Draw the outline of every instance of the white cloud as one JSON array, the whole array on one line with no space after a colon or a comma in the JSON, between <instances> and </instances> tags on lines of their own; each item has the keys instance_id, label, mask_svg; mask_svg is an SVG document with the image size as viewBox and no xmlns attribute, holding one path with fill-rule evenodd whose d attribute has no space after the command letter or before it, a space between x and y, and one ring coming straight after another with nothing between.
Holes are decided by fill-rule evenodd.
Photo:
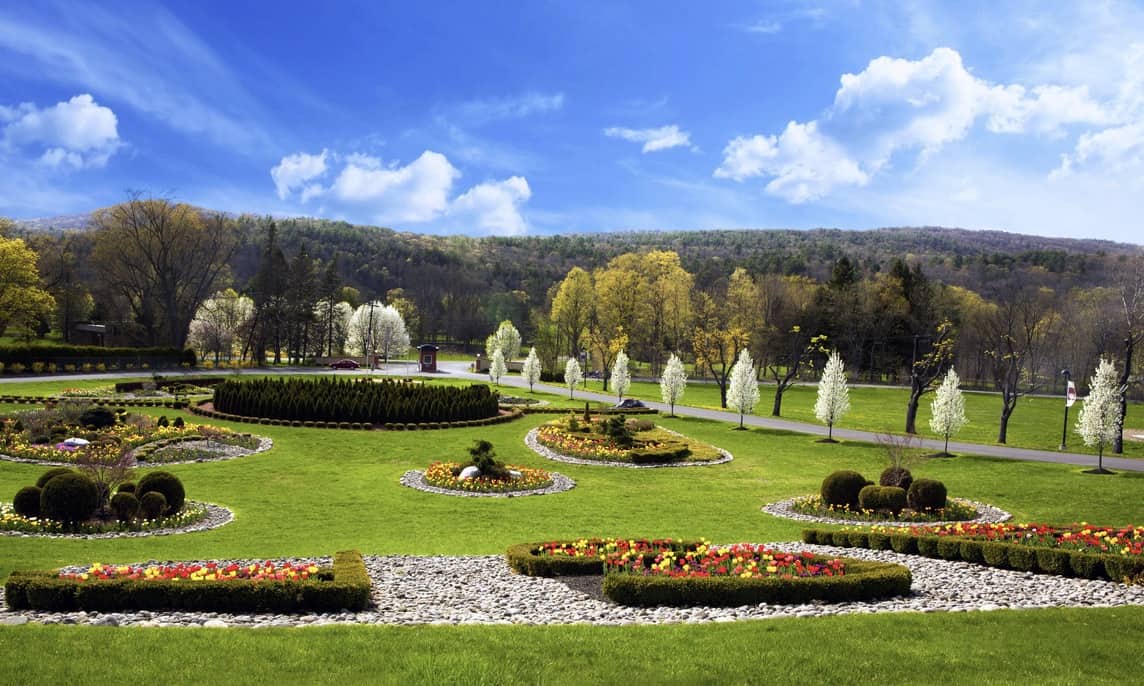
<instances>
[{"instance_id":1,"label":"white cloud","mask_svg":"<svg viewBox=\"0 0 1144 686\"><path fill-rule=\"evenodd\" d=\"M379 221L427 222L441 216L448 208L448 197L454 181L461 174L442 154L428 150L408 165L383 167L380 160L361 154L345 165L330 189L337 198L345 202L372 206Z\"/></svg>"},{"instance_id":2,"label":"white cloud","mask_svg":"<svg viewBox=\"0 0 1144 686\"><path fill-rule=\"evenodd\" d=\"M635 129L620 127L611 127L604 130L606 136L644 144L642 148L643 153L653 152L678 147L691 147L690 134L673 124L657 128Z\"/></svg>"},{"instance_id":3,"label":"white cloud","mask_svg":"<svg viewBox=\"0 0 1144 686\"><path fill-rule=\"evenodd\" d=\"M833 102L820 119L803 123L791 122L780 136L738 137L729 142L715 176L740 181L753 176L774 176L766 191L797 203L826 196L837 186L864 186L872 175L888 168L896 154L916 150L921 165L946 146L965 139L980 120L991 133L1018 134L1034 133L1057 139L1077 125L1105 126L1116 120L1113 103L1097 102L1084 86L994 84L975 76L966 68L958 51L943 47L916 61L882 56L872 60L862 72L842 74ZM1104 148L1103 141L1096 140L1090 147ZM1075 160L1065 159L1065 167Z\"/></svg>"},{"instance_id":4,"label":"white cloud","mask_svg":"<svg viewBox=\"0 0 1144 686\"><path fill-rule=\"evenodd\" d=\"M801 124L791 121L780 136L768 136L738 137L729 142L724 151L724 162L713 172L716 177L740 181L759 176L775 177L765 186L767 192L795 203L818 199L838 185L865 185L870 177L849 157L840 145L819 133L816 122Z\"/></svg>"},{"instance_id":5,"label":"white cloud","mask_svg":"<svg viewBox=\"0 0 1144 686\"><path fill-rule=\"evenodd\" d=\"M121 144L117 128L118 120L112 109L98 104L90 94L82 94L48 108L40 109L28 102L15 107L0 108L0 119L7 122L3 127L3 142L7 148L40 147L44 150L39 159L41 164L53 168L79 169L104 166Z\"/></svg>"},{"instance_id":6,"label":"white cloud","mask_svg":"<svg viewBox=\"0 0 1144 686\"><path fill-rule=\"evenodd\" d=\"M527 232L527 225L520 211L520 206L531 198L531 190L526 180L518 175L502 181L478 184L456 198L450 208L450 214L455 215L459 218L473 220L485 232L497 235L518 235Z\"/></svg>"},{"instance_id":7,"label":"white cloud","mask_svg":"<svg viewBox=\"0 0 1144 686\"><path fill-rule=\"evenodd\" d=\"M464 124L475 126L497 120L522 118L535 114L558 111L563 108L565 97L562 92L548 94L533 92L529 92L516 96L478 99L465 102L455 108L455 113Z\"/></svg>"},{"instance_id":8,"label":"white cloud","mask_svg":"<svg viewBox=\"0 0 1144 686\"><path fill-rule=\"evenodd\" d=\"M749 33L762 34L775 34L781 31L783 27L781 23L777 21L760 20L760 21L744 26L742 29Z\"/></svg>"},{"instance_id":9,"label":"white cloud","mask_svg":"<svg viewBox=\"0 0 1144 686\"><path fill-rule=\"evenodd\" d=\"M1109 128L1093 133L1086 133L1080 136L1073 153L1062 155L1061 165L1051 173L1051 178L1058 178L1070 175L1079 170L1096 170L1102 172L1120 174L1127 173L1141 178L1144 171L1144 121L1131 124Z\"/></svg>"},{"instance_id":10,"label":"white cloud","mask_svg":"<svg viewBox=\"0 0 1144 686\"><path fill-rule=\"evenodd\" d=\"M285 199L293 190L307 187L303 193L303 201L316 194L311 186L306 186L308 182L325 174L328 168L327 163L328 151L324 148L320 154L297 153L283 157L278 164L269 171L274 181L279 199Z\"/></svg>"}]
</instances>

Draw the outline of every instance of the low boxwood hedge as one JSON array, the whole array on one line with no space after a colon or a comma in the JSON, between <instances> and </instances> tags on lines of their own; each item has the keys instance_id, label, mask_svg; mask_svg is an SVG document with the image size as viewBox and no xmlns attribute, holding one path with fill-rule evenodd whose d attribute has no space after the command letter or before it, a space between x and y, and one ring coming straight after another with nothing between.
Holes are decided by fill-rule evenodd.
<instances>
[{"instance_id":1,"label":"low boxwood hedge","mask_svg":"<svg viewBox=\"0 0 1144 686\"><path fill-rule=\"evenodd\" d=\"M525 575L542 577L600 575L604 573L603 560L599 557L576 557L564 555L541 555L536 552L550 541L541 543L527 543L510 546L505 552L506 562L514 572ZM674 541L664 547L679 553L695 547L701 543L700 541Z\"/></svg>"},{"instance_id":2,"label":"low boxwood hedge","mask_svg":"<svg viewBox=\"0 0 1144 686\"><path fill-rule=\"evenodd\" d=\"M59 578L58 571L13 571L5 585L5 601L12 610L87 611L109 612L131 610L151 610L242 613L257 612L281 613L362 610L369 605L371 583L360 552L344 551L335 554L331 574L320 574L303 581L232 580L228 581L175 581L119 579L79 581Z\"/></svg>"},{"instance_id":3,"label":"low boxwood hedge","mask_svg":"<svg viewBox=\"0 0 1144 686\"><path fill-rule=\"evenodd\" d=\"M460 428L504 423L520 418L525 414L521 408L511 408L508 413L489 418L448 422L400 423L387 423L380 425L356 422L343 422L312 420L284 420L236 415L202 407L207 401L198 405L190 405L186 408L194 414L219 420L246 423L281 425L302 428L322 428L352 430L372 430L379 427L388 430L418 430Z\"/></svg>"},{"instance_id":4,"label":"low boxwood hedge","mask_svg":"<svg viewBox=\"0 0 1144 686\"><path fill-rule=\"evenodd\" d=\"M841 576L740 578L736 577L687 577L641 576L631 574L611 573L604 576L603 589L605 596L620 604L645 607L656 606L730 606L761 604L797 604L811 602L854 602L909 594L912 581L910 570L902 565L841 558L845 565L845 574Z\"/></svg>"},{"instance_id":5,"label":"low boxwood hedge","mask_svg":"<svg viewBox=\"0 0 1144 686\"><path fill-rule=\"evenodd\" d=\"M999 568L1064 576L1138 583L1144 582L1144 559L1111 554L1101 554L1069 549L1025 545L1016 543L947 536L917 536L902 534L888 534L890 548L898 553L969 562ZM802 540L807 543L845 547L865 547L882 550L881 534L868 533L866 544L859 546L861 538L850 532L822 529L807 529L802 532Z\"/></svg>"}]
</instances>

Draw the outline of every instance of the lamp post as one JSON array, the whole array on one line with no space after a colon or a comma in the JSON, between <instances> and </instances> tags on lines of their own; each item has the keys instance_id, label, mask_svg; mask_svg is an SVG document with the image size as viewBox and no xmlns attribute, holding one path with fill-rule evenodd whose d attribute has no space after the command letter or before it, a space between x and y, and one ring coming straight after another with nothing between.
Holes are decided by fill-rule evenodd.
<instances>
[{"instance_id":1,"label":"lamp post","mask_svg":"<svg viewBox=\"0 0 1144 686\"><path fill-rule=\"evenodd\" d=\"M1069 392L1071 374L1069 369L1064 369L1059 373L1064 376L1065 384L1065 389L1066 401L1064 411L1064 418L1062 430L1062 437L1059 449L1062 451L1066 449L1066 444L1069 408L1071 404Z\"/></svg>"}]
</instances>

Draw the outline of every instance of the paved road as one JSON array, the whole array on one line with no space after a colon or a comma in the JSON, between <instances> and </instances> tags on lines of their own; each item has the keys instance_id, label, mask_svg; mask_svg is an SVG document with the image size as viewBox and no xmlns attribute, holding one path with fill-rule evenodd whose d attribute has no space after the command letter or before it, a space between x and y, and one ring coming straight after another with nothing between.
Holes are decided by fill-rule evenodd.
<instances>
[{"instance_id":1,"label":"paved road","mask_svg":"<svg viewBox=\"0 0 1144 686\"><path fill-rule=\"evenodd\" d=\"M970 454L1008 459L1034 461L1095 467L1097 457L1084 454L1016 448L999 445L978 444L950 441L950 451L956 454ZM163 377L212 374L221 375L312 374L362 374L370 370L335 372L321 368L292 368L227 370L206 371L165 370L160 373ZM828 430L824 426L776 418L750 415L743 418L744 425L814 435L826 436ZM132 376L145 377L149 374L128 375L121 372L81 374L27 378L0 377L0 384L33 380L110 379ZM675 414L719 421L738 423L739 414L732 412L676 405ZM469 362L442 361L438 363L441 371L451 377L488 381L488 375L469 372ZM1105 456L1103 462L1106 468L1125 471L1144 471L1144 460L1140 460ZM877 442L877 434L872 432L835 428L832 434L839 439L871 442ZM373 374L407 376L415 373L415 363L395 361L383 369L373 370ZM615 396L581 389L575 392L575 398L609 403L615 401ZM509 375L501 378L501 386L527 388L527 383L518 375ZM567 387L541 383L536 385L537 390L557 394L567 393ZM919 444L929 450L940 451L944 448L943 442L930 439L918 439ZM663 403L644 400L645 404L665 412L669 411L669 406Z\"/></svg>"}]
</instances>

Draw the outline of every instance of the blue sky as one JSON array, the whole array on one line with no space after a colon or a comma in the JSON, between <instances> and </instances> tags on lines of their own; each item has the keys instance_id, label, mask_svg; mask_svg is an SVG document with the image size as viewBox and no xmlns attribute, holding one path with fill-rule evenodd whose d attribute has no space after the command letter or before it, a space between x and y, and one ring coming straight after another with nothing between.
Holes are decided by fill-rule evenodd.
<instances>
[{"instance_id":1,"label":"blue sky","mask_svg":"<svg viewBox=\"0 0 1144 686\"><path fill-rule=\"evenodd\" d=\"M1138 2L825 2L783 1L715 3L523 2L518 3L280 2L37 2L0 4L0 215L27 218L82 212L123 200L129 188L227 211L329 217L417 232L516 235L639 229L669 229L951 226L1144 243L1139 198L1144 197L1144 5Z\"/></svg>"}]
</instances>

